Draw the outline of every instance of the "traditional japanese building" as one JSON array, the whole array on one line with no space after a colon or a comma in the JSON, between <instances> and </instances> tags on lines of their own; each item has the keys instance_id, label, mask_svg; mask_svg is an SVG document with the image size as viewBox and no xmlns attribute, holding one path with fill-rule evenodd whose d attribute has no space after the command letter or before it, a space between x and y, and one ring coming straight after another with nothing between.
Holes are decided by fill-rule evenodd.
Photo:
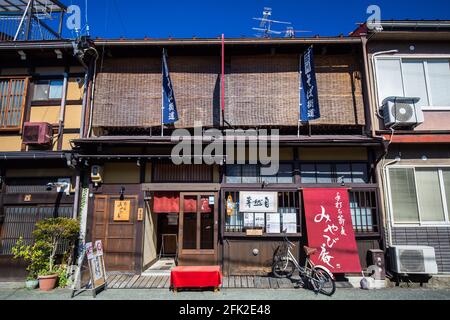
<instances>
[{"instance_id":1,"label":"traditional japanese building","mask_svg":"<svg viewBox=\"0 0 450 320\"><path fill-rule=\"evenodd\" d=\"M157 266L162 257L174 256L180 265L221 265L226 275L269 274L274 254L283 239L285 229L289 229L289 238L296 243L295 254L303 256L302 246L308 244L304 205L310 199L304 197L302 189L319 188L346 188L361 265L366 268L371 249L383 249L383 231L379 208L378 182L375 167L383 149L382 139L372 137L372 118L366 108L364 56L361 38L332 37L303 39L224 39L195 39L95 40L94 44L99 52L93 102L82 138L73 140L77 163L83 163L90 172L87 240L103 240L107 270L140 273ZM204 164L201 157L213 141L222 142L235 137L237 129L246 130L277 129L278 144L271 152L280 154L280 169L276 175L264 175L264 166L250 150L250 145L236 153L247 160L240 164L232 163L230 151L216 154L218 160L215 164ZM320 105L322 117L308 125L299 123L300 97L300 57L312 44L314 52ZM161 130L162 49L167 51L170 72L179 118L176 123ZM187 157L191 164L175 165L172 150L182 139L176 129L182 129L191 136L192 152ZM276 204L269 212L253 207L243 211L242 200L258 196L273 199ZM211 129L217 129L215 135L207 132Z\"/></svg>"},{"instance_id":2,"label":"traditional japanese building","mask_svg":"<svg viewBox=\"0 0 450 320\"><path fill-rule=\"evenodd\" d=\"M42 20L36 19L37 11L24 15L26 3L19 1L0 2L0 191L0 281L10 281L24 278L26 274L25 268L21 262L12 259L12 248L19 238L23 237L26 243L31 243L35 224L39 220L52 217L77 217L79 198L78 190L82 182L80 171L76 169L72 159L72 149L71 140L79 138L83 106L87 105L83 99L85 91L86 74L84 64L74 54L74 49L71 41L61 39L61 34L45 25ZM54 14L61 15L67 9L59 3L50 3Z\"/></svg>"},{"instance_id":3,"label":"traditional japanese building","mask_svg":"<svg viewBox=\"0 0 450 320\"><path fill-rule=\"evenodd\" d=\"M385 153L378 167L378 175L382 190L383 204L381 208L386 224L386 241L390 265L389 268L393 273L426 276L436 274L445 275L450 273L450 234L449 230L450 196L450 125L450 48L449 44L450 28L450 21L383 21L370 28L363 24L353 35L362 38L367 55L367 65L370 76L369 92L374 136L382 137L387 143Z\"/></svg>"},{"instance_id":4,"label":"traditional japanese building","mask_svg":"<svg viewBox=\"0 0 450 320\"><path fill-rule=\"evenodd\" d=\"M84 241L103 240L107 271L164 274L174 265L220 265L225 275L265 275L270 273L274 255L286 234L296 245L294 255L304 259L303 247L320 238L318 255L337 276L348 274L326 251L337 245L341 252L352 252L360 269L371 265L376 250L384 250L385 234L379 188L382 181L377 170L387 144L381 128L369 108L372 97L364 36L267 39L192 39L94 40L83 38L73 41L62 39L60 32L50 31L35 39L32 16L17 15L14 24L26 17L28 21L17 35L0 29L0 280L22 278L26 271L11 257L11 248L21 236L30 242L35 223L40 219L59 216L79 218ZM300 122L302 56L312 46L321 118L307 123ZM162 125L163 85L162 54L165 48L178 117L173 125ZM316 214L329 225L310 226ZM184 148L184 164L177 163L180 146ZM66 10L56 1L52 10L61 14ZM271 174L265 171L274 164L280 169ZM212 150L213 161L208 162L204 156ZM17 1L10 0L23 12L25 8ZM351 219L353 230L345 229ZM0 11L11 9L0 4Z\"/></svg>"}]
</instances>

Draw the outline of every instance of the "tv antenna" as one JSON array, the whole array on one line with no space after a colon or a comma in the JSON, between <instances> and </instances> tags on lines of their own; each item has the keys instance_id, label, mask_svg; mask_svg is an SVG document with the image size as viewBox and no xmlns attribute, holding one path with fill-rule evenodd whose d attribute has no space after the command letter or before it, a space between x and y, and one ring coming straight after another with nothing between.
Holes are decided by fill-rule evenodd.
<instances>
[{"instance_id":1,"label":"tv antenna","mask_svg":"<svg viewBox=\"0 0 450 320\"><path fill-rule=\"evenodd\" d=\"M53 14L53 5L52 7L53 2L49 0L45 0L45 4L44 1L42 1L38 3L34 3L33 6L36 13L36 18L44 20L44 19L48 19L52 20L54 19Z\"/></svg>"},{"instance_id":2,"label":"tv antenna","mask_svg":"<svg viewBox=\"0 0 450 320\"><path fill-rule=\"evenodd\" d=\"M265 7L263 13L263 17L261 18L253 18L253 20L261 21L260 22L259 28L252 28L253 30L258 31L257 37L270 38L273 34L278 35L282 34L282 31L278 31L272 30L272 24L280 24L291 25L291 23L289 22L280 21L269 19L272 15L272 8Z\"/></svg>"},{"instance_id":3,"label":"tv antenna","mask_svg":"<svg viewBox=\"0 0 450 320\"><path fill-rule=\"evenodd\" d=\"M297 33L309 33L312 31L300 30L293 30L295 29L291 26L288 26L285 32L285 37L288 38L295 38Z\"/></svg>"}]
</instances>

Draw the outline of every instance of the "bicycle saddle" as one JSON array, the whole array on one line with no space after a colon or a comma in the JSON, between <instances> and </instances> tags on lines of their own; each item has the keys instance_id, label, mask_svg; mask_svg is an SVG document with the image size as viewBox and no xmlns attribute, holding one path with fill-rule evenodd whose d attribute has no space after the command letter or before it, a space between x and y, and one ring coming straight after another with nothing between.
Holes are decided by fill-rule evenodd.
<instances>
[{"instance_id":1,"label":"bicycle saddle","mask_svg":"<svg viewBox=\"0 0 450 320\"><path fill-rule=\"evenodd\" d=\"M314 248L309 248L311 247L304 246L304 248L305 252L308 257L314 255L318 250Z\"/></svg>"}]
</instances>

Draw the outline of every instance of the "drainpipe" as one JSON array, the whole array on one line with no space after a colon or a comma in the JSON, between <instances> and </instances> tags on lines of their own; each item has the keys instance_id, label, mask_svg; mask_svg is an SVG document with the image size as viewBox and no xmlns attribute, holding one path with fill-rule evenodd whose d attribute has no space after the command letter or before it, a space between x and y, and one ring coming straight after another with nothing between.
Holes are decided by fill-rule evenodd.
<instances>
[{"instance_id":1,"label":"drainpipe","mask_svg":"<svg viewBox=\"0 0 450 320\"><path fill-rule=\"evenodd\" d=\"M97 68L97 61L99 57L98 51L94 48L90 48L90 50L93 50L95 54L94 66L94 70L92 76L92 84L90 101L89 116L89 125L87 134L87 138L91 136L93 118L94 98L96 82Z\"/></svg>"},{"instance_id":2,"label":"drainpipe","mask_svg":"<svg viewBox=\"0 0 450 320\"><path fill-rule=\"evenodd\" d=\"M80 180L81 182L80 170L77 170L76 180L75 185L75 194L74 198L73 215L73 219L77 219L78 218L78 214L80 197Z\"/></svg>"},{"instance_id":3,"label":"drainpipe","mask_svg":"<svg viewBox=\"0 0 450 320\"><path fill-rule=\"evenodd\" d=\"M58 146L57 144L58 152L62 150L63 139L63 135L65 118L66 107L68 86L68 78L69 76L67 68L64 73L64 77L63 88L61 104L60 109L59 123L58 134Z\"/></svg>"},{"instance_id":4,"label":"drainpipe","mask_svg":"<svg viewBox=\"0 0 450 320\"><path fill-rule=\"evenodd\" d=\"M375 58L378 56L398 53L398 50L394 50L382 51L372 54L371 61L371 68L369 67L368 52L368 45L369 39L365 36L361 37L363 46L364 60L364 64L366 75L367 75L365 81L369 97L369 103L370 117L372 120L372 137L377 137L376 133L375 124L377 123L379 114L378 97L378 89L376 75ZM383 208L383 219L386 223L387 233L388 238L387 241L387 246L392 245L392 231L391 226L390 211L386 202L388 195L386 188L387 184L386 177L386 171L387 167L400 161L397 158L396 160L382 165L381 171L376 170L377 179L380 181L382 192L380 192L381 201ZM384 161L389 151L389 147L392 141L392 139L388 144L384 144L383 154L376 160L375 169L381 161L384 163ZM370 71L372 71L371 77L370 75Z\"/></svg>"},{"instance_id":5,"label":"drainpipe","mask_svg":"<svg viewBox=\"0 0 450 320\"><path fill-rule=\"evenodd\" d=\"M80 138L83 139L84 137L85 127L86 115L85 117L86 112L87 100L88 92L90 68L86 66L85 71L84 87L81 116L80 133Z\"/></svg>"},{"instance_id":6,"label":"drainpipe","mask_svg":"<svg viewBox=\"0 0 450 320\"><path fill-rule=\"evenodd\" d=\"M93 98L95 86L90 89L89 81L92 77L93 81L93 84L95 84L95 80L96 66L99 56L98 52L95 48L91 47L84 51L82 55L77 55L78 60L85 70L84 89L82 107L82 116L80 128L80 138L82 139L86 137L86 115L89 102L89 93L92 89L92 96ZM95 55L95 59L91 59L88 66L83 60L85 53L90 50L94 51ZM92 109L93 105L91 101L90 108ZM77 44L73 44L74 48ZM89 113L92 114L91 110ZM94 69L94 72L91 71Z\"/></svg>"},{"instance_id":7,"label":"drainpipe","mask_svg":"<svg viewBox=\"0 0 450 320\"><path fill-rule=\"evenodd\" d=\"M392 162L382 166L381 171L376 170L378 180L381 184L382 190L384 192L380 192L380 200L383 204L383 217L386 224L388 235L387 243L389 247L392 242L390 213L387 202L387 194L386 190L387 184L385 170L387 166L392 164L396 162ZM372 94L371 104L373 107L373 113L371 112L372 117L376 116L375 120L378 121L379 113L378 96L377 75L375 63L375 58L378 56L398 53L398 50L390 50L386 51L382 51L374 53L371 58L372 68L372 76L373 86L370 88L373 89ZM384 161L389 151L389 147L392 142L392 137L388 144L384 146L384 150L383 155L377 160L376 167L382 161ZM394 131L392 131L392 136L394 135Z\"/></svg>"},{"instance_id":8,"label":"drainpipe","mask_svg":"<svg viewBox=\"0 0 450 320\"><path fill-rule=\"evenodd\" d=\"M364 65L365 79L364 79L367 92L366 97L366 102L368 105L369 118L371 123L370 124L371 136L375 138L375 130L374 126L375 124L371 110L372 102L372 89L370 81L370 75L368 57L367 43L368 43L367 37L363 36L361 37L362 43L363 57Z\"/></svg>"},{"instance_id":9,"label":"drainpipe","mask_svg":"<svg viewBox=\"0 0 450 320\"><path fill-rule=\"evenodd\" d=\"M385 197L388 198L388 192L386 188L387 186L387 168L392 165L397 163L401 160L397 158L396 159L386 164L383 164L381 174L382 178L381 179L383 186L383 192ZM386 203L386 201L383 201L384 205L384 209L386 214L385 216L386 226L388 233L388 246L390 247L392 244L392 233L391 222L392 222L390 209L388 207Z\"/></svg>"}]
</instances>

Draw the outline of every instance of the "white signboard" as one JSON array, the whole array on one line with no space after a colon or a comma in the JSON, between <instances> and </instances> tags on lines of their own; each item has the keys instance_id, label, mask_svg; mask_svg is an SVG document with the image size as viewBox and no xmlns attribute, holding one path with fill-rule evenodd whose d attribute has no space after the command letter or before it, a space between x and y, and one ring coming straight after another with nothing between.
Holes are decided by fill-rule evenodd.
<instances>
[{"instance_id":1,"label":"white signboard","mask_svg":"<svg viewBox=\"0 0 450 320\"><path fill-rule=\"evenodd\" d=\"M95 242L96 252L97 256L103 256L103 251L102 242L99 240Z\"/></svg>"},{"instance_id":2,"label":"white signboard","mask_svg":"<svg viewBox=\"0 0 450 320\"><path fill-rule=\"evenodd\" d=\"M90 241L88 244L87 242L85 246L86 250L86 254L89 261L90 260L94 259L93 245Z\"/></svg>"},{"instance_id":3,"label":"white signboard","mask_svg":"<svg viewBox=\"0 0 450 320\"><path fill-rule=\"evenodd\" d=\"M93 273L94 281L96 282L104 277L103 276L101 261L99 256L95 256L95 257L93 260Z\"/></svg>"},{"instance_id":4,"label":"white signboard","mask_svg":"<svg viewBox=\"0 0 450 320\"><path fill-rule=\"evenodd\" d=\"M255 213L255 227L258 228L264 228L265 226L265 213Z\"/></svg>"},{"instance_id":5,"label":"white signboard","mask_svg":"<svg viewBox=\"0 0 450 320\"><path fill-rule=\"evenodd\" d=\"M286 233L290 234L294 234L297 233L297 214L295 213L284 213L283 216L283 230L284 232L286 229Z\"/></svg>"},{"instance_id":6,"label":"white signboard","mask_svg":"<svg viewBox=\"0 0 450 320\"><path fill-rule=\"evenodd\" d=\"M244 213L244 227L247 228L253 228L254 226L254 213Z\"/></svg>"},{"instance_id":7,"label":"white signboard","mask_svg":"<svg viewBox=\"0 0 450 320\"><path fill-rule=\"evenodd\" d=\"M278 213L276 214L267 214L266 229L266 233L271 234L279 234L281 231L281 223L280 214Z\"/></svg>"},{"instance_id":8,"label":"white signboard","mask_svg":"<svg viewBox=\"0 0 450 320\"><path fill-rule=\"evenodd\" d=\"M240 191L240 212L245 213L245 212L260 213L273 213L278 212L278 192L254 192Z\"/></svg>"}]
</instances>

